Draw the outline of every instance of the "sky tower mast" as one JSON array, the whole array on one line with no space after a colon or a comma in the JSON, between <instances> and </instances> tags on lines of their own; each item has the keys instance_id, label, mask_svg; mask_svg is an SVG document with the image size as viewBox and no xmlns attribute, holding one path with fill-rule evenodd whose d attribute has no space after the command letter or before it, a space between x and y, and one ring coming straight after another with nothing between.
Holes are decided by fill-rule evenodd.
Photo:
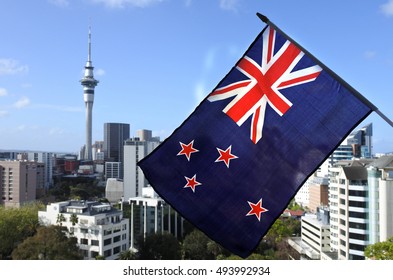
<instances>
[{"instance_id":1,"label":"sky tower mast","mask_svg":"<svg viewBox=\"0 0 393 280\"><path fill-rule=\"evenodd\" d=\"M84 77L79 81L83 87L85 107L86 107L86 142L85 149L84 160L92 160L92 113L94 98L94 93L95 87L99 81L94 79L93 68L91 58L91 29L89 26L88 41L88 58L85 66Z\"/></svg>"}]
</instances>

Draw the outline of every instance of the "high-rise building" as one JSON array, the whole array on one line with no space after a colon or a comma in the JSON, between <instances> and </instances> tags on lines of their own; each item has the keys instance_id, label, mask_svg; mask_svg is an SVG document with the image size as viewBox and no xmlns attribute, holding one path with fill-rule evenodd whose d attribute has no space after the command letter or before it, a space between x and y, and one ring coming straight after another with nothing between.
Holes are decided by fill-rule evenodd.
<instances>
[{"instance_id":1,"label":"high-rise building","mask_svg":"<svg viewBox=\"0 0 393 280\"><path fill-rule=\"evenodd\" d=\"M322 206L323 206L327 207L329 202L328 199L328 189L329 181L328 177L318 177L316 176L312 178L312 179L309 186L309 202L308 207L312 213L316 213L318 209Z\"/></svg>"},{"instance_id":2,"label":"high-rise building","mask_svg":"<svg viewBox=\"0 0 393 280\"><path fill-rule=\"evenodd\" d=\"M363 127L355 130L351 132L351 133L331 155L328 159L329 165L330 166L334 165L337 161L344 160L350 160L354 158L372 158L372 138L373 134L372 123L371 123Z\"/></svg>"},{"instance_id":3,"label":"high-rise building","mask_svg":"<svg viewBox=\"0 0 393 280\"><path fill-rule=\"evenodd\" d=\"M104 151L103 153L104 147L104 141L95 141L95 142L92 146L92 157L93 161L99 162L103 162L104 160Z\"/></svg>"},{"instance_id":4,"label":"high-rise building","mask_svg":"<svg viewBox=\"0 0 393 280\"><path fill-rule=\"evenodd\" d=\"M148 183L144 175L142 170L137 166L137 162L142 159L155 149L161 142L157 137L146 138L142 140L138 137L126 140L124 148L124 195L125 201L133 197L137 197L142 195L142 188L147 187ZM144 131L140 130L140 135L149 135L149 131Z\"/></svg>"},{"instance_id":5,"label":"high-rise building","mask_svg":"<svg viewBox=\"0 0 393 280\"><path fill-rule=\"evenodd\" d=\"M110 177L115 178L123 179L123 169L124 159L123 161L124 153L124 144L125 140L129 139L130 135L130 125L123 123L104 123L104 141L103 145L104 157L106 162L118 163L121 168L119 170L119 177Z\"/></svg>"},{"instance_id":6,"label":"high-rise building","mask_svg":"<svg viewBox=\"0 0 393 280\"><path fill-rule=\"evenodd\" d=\"M368 175L368 204L369 208L368 212L369 218L369 224L368 228L369 234L369 241L371 245L377 242L383 242L393 235L393 218L392 220L393 212L393 155L386 155L375 160L370 164L369 164L367 169Z\"/></svg>"},{"instance_id":7,"label":"high-rise building","mask_svg":"<svg viewBox=\"0 0 393 280\"><path fill-rule=\"evenodd\" d=\"M372 138L373 134L372 123L368 124L363 127L352 132L347 138L347 144L352 146L353 152L352 152L354 157L357 158L371 158L372 156Z\"/></svg>"},{"instance_id":8,"label":"high-rise building","mask_svg":"<svg viewBox=\"0 0 393 280\"><path fill-rule=\"evenodd\" d=\"M92 113L94 98L94 91L99 81L94 78L93 69L91 58L91 32L89 28L88 39L88 58L85 67L84 77L80 80L82 87L83 85L85 108L86 106L86 141L84 155L83 159L88 161L92 161Z\"/></svg>"},{"instance_id":9,"label":"high-rise building","mask_svg":"<svg viewBox=\"0 0 393 280\"><path fill-rule=\"evenodd\" d=\"M131 207L130 228L131 226L130 236L131 246L130 250L134 250L136 242L141 237L145 238L149 235L155 233L164 233L164 231L171 233L176 237L183 237L184 233L184 220L177 212L173 210L169 204L168 204L155 193L152 187L144 187L140 196L131 198L128 201ZM165 215L167 219L164 219Z\"/></svg>"},{"instance_id":10,"label":"high-rise building","mask_svg":"<svg viewBox=\"0 0 393 280\"><path fill-rule=\"evenodd\" d=\"M27 152L27 159L31 161L39 162L43 163L45 167L44 172L44 184L45 190L48 190L53 184L53 172L54 158L54 154L50 152Z\"/></svg>"},{"instance_id":11,"label":"high-rise building","mask_svg":"<svg viewBox=\"0 0 393 280\"><path fill-rule=\"evenodd\" d=\"M11 161L7 160L8 161L0 161L0 186L1 194L0 205L3 205L7 207L19 207L25 203L35 201L36 197L37 189L41 190L43 189L44 179L43 164L29 161L21 161L15 160Z\"/></svg>"},{"instance_id":12,"label":"high-rise building","mask_svg":"<svg viewBox=\"0 0 393 280\"><path fill-rule=\"evenodd\" d=\"M368 202L369 198L368 175L366 165L370 163L368 160L355 160L351 161L346 161L338 162L335 166L331 168L331 173L329 189L330 221L331 247L333 251L337 253L337 258L345 260L359 260L364 259L364 251L369 243L369 209Z\"/></svg>"}]
</instances>

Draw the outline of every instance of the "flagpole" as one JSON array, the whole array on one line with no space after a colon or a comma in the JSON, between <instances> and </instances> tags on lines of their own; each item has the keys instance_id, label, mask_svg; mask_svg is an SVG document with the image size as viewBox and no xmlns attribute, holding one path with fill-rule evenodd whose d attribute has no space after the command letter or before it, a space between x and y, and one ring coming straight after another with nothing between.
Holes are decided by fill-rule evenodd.
<instances>
[{"instance_id":1,"label":"flagpole","mask_svg":"<svg viewBox=\"0 0 393 280\"><path fill-rule=\"evenodd\" d=\"M257 12L257 16L264 22L280 32L281 33L290 41L294 44L302 51L308 56L310 57L318 63L322 68L346 87L359 99L369 107L391 126L393 127L393 121L391 120L384 114L372 103L360 93L345 81L333 71L299 44L279 28L273 23L265 16Z\"/></svg>"}]
</instances>

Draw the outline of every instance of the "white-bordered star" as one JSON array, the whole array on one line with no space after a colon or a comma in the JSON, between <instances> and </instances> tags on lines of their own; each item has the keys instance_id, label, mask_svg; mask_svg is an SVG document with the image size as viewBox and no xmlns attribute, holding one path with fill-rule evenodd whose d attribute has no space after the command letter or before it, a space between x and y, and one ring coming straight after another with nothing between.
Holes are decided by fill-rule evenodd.
<instances>
[{"instance_id":1,"label":"white-bordered star","mask_svg":"<svg viewBox=\"0 0 393 280\"><path fill-rule=\"evenodd\" d=\"M226 164L227 168L229 168L230 160L239 158L237 156L231 153L232 144L225 150L223 150L219 148L217 148L217 152L218 151L220 155L216 160L215 162L219 162L222 161Z\"/></svg>"},{"instance_id":2,"label":"white-bordered star","mask_svg":"<svg viewBox=\"0 0 393 280\"><path fill-rule=\"evenodd\" d=\"M262 198L255 204L249 201L247 201L251 209L246 215L246 216L255 215L257 218L259 222L261 218L261 214L265 212L270 211L262 206Z\"/></svg>"},{"instance_id":3,"label":"white-bordered star","mask_svg":"<svg viewBox=\"0 0 393 280\"><path fill-rule=\"evenodd\" d=\"M189 144L185 144L181 142L179 142L181 147L181 151L177 154L177 156L181 155L185 155L188 161L190 161L191 154L197 152L199 152L199 150L198 150L193 147L194 141L193 139Z\"/></svg>"},{"instance_id":4,"label":"white-bordered star","mask_svg":"<svg viewBox=\"0 0 393 280\"><path fill-rule=\"evenodd\" d=\"M184 176L187 182L187 184L183 187L186 188L191 188L194 193L195 193L195 190L196 186L202 185L201 183L196 180L196 174L191 178L186 177L188 176Z\"/></svg>"}]
</instances>

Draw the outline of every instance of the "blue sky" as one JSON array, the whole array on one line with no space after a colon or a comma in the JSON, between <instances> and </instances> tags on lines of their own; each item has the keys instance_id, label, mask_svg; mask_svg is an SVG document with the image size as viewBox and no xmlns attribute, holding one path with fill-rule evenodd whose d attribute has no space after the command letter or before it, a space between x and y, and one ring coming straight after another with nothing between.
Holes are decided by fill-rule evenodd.
<instances>
[{"instance_id":1,"label":"blue sky","mask_svg":"<svg viewBox=\"0 0 393 280\"><path fill-rule=\"evenodd\" d=\"M303 0L63 0L14 0L0 2L0 102L0 149L22 149L52 151L78 152L85 140L85 112L82 87L79 83L87 57L87 36L90 24L92 32L92 58L95 76L100 82L96 88L93 112L93 140L103 140L103 126L105 122L130 123L132 136L138 129L148 129L163 139L171 134L217 84L236 62L265 25L256 15L257 11L263 14L366 97L391 119L393 118L393 50L393 0L360 1L356 0L307 1ZM393 129L376 114L372 113L363 124L372 122L374 126L374 152L393 152Z\"/></svg>"}]
</instances>

